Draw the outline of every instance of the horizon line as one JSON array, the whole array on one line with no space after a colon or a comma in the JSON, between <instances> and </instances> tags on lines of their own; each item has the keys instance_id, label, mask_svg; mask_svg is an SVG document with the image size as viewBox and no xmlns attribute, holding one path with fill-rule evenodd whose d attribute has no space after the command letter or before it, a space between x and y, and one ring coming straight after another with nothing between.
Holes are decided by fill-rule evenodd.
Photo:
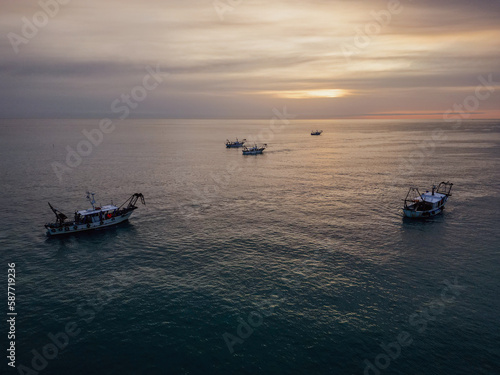
<instances>
[{"instance_id":1,"label":"horizon line","mask_svg":"<svg viewBox=\"0 0 500 375\"><path fill-rule=\"evenodd\" d=\"M146 117L132 117L124 119L114 118L110 118L105 116L91 117L48 117L43 116L39 117L0 117L0 121L3 120L97 120L108 119L112 121L143 120L268 120L273 117ZM451 122L450 119L446 119L441 116L437 117L428 115L416 115L405 117L401 115L386 116L382 115L367 115L354 117L349 116L331 117L302 117L298 116L291 120L441 120ZM500 118L492 118L488 117L482 118L467 118L461 117L462 121L483 120L500 120Z\"/></svg>"}]
</instances>

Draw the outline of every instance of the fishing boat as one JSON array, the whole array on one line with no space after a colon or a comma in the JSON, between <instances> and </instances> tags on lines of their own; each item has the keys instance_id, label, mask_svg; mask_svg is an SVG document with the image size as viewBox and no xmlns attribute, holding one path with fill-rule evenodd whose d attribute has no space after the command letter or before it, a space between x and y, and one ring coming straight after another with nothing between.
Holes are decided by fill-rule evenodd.
<instances>
[{"instance_id":1,"label":"fishing boat","mask_svg":"<svg viewBox=\"0 0 500 375\"><path fill-rule=\"evenodd\" d=\"M227 139L225 144L227 149L228 148L238 148L243 147L246 140L246 139L241 140L243 141L239 141L236 137L236 141L232 142L228 140Z\"/></svg>"},{"instance_id":2,"label":"fishing boat","mask_svg":"<svg viewBox=\"0 0 500 375\"><path fill-rule=\"evenodd\" d=\"M410 187L410 188L404 201L404 206L403 211L405 216L411 218L426 218L437 215L442 212L448 199L451 195L451 191L453 184L449 182L441 182L436 189L433 185L431 192L427 191L421 195L417 187Z\"/></svg>"},{"instance_id":3,"label":"fishing boat","mask_svg":"<svg viewBox=\"0 0 500 375\"><path fill-rule=\"evenodd\" d=\"M243 155L252 155L263 154L263 151L267 148L267 144L265 144L262 146L260 146L260 147L255 144L254 146L249 148L245 146L244 146L242 151Z\"/></svg>"},{"instance_id":4,"label":"fishing boat","mask_svg":"<svg viewBox=\"0 0 500 375\"><path fill-rule=\"evenodd\" d=\"M75 211L74 218L72 221L67 221L68 217L63 213L56 209L48 202L49 206L56 216L56 222L44 224L49 236L56 235L68 234L104 228L115 225L128 220L134 210L138 208L136 204L139 199L145 206L145 201L144 196L140 193L135 193L120 206L116 206L112 204L99 207L95 206L94 193L87 192L86 198L93 207L85 210Z\"/></svg>"},{"instance_id":5,"label":"fishing boat","mask_svg":"<svg viewBox=\"0 0 500 375\"><path fill-rule=\"evenodd\" d=\"M317 130L315 131L311 131L311 135L321 135L323 131L321 130Z\"/></svg>"}]
</instances>

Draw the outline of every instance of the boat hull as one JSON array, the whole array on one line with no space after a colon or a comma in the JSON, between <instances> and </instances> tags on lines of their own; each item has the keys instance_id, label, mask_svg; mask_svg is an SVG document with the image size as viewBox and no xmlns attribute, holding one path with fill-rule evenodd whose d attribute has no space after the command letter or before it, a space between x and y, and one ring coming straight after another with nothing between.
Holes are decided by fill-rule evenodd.
<instances>
[{"instance_id":1,"label":"boat hull","mask_svg":"<svg viewBox=\"0 0 500 375\"><path fill-rule=\"evenodd\" d=\"M403 209L404 215L409 218L427 218L435 216L443 212L444 207L442 207L437 209L429 211L416 211L405 209Z\"/></svg>"},{"instance_id":2,"label":"boat hull","mask_svg":"<svg viewBox=\"0 0 500 375\"><path fill-rule=\"evenodd\" d=\"M66 225L55 228L47 228L47 236L65 235L88 231L100 229L116 225L128 220L131 215L133 211L114 217L100 221L89 223L83 223L77 224L71 223L70 225Z\"/></svg>"}]
</instances>

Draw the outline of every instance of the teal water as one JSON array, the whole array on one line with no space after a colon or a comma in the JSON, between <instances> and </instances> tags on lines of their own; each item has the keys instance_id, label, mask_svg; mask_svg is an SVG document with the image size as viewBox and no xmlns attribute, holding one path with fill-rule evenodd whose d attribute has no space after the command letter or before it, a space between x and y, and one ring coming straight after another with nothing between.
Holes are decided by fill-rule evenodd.
<instances>
[{"instance_id":1,"label":"teal water","mask_svg":"<svg viewBox=\"0 0 500 375\"><path fill-rule=\"evenodd\" d=\"M116 127L85 155L66 166L67 147L75 150L84 138L82 131L98 128L98 120L4 120L0 121L1 223L0 241L2 273L7 274L7 263L16 263L16 362L19 372L2 363L2 374L21 373L20 364L43 374L500 374L499 281L500 121L465 122L459 127L437 121L317 121L296 119L272 125L269 120L132 120L115 123ZM53 220L47 201L71 217L75 210L86 208L85 190L95 191L98 204L121 203L136 191L145 194L147 204L135 211L129 222L109 230L60 238L47 238L42 224ZM424 189L443 180L455 183L444 214L425 221L407 221L402 219L401 202L411 184ZM240 150L224 148L226 138L256 139L270 145L263 156L243 156ZM52 168L55 162L67 167L57 175ZM6 322L1 331L6 350L8 326ZM325 130L320 137L310 137L311 129ZM55 354L51 337L61 345Z\"/></svg>"}]
</instances>

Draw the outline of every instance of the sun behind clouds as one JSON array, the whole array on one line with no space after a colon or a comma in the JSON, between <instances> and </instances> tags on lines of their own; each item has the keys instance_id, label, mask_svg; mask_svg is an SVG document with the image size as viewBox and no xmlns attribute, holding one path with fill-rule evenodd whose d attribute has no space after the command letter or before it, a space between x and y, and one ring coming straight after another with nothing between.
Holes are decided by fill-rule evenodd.
<instances>
[{"instance_id":1,"label":"sun behind clouds","mask_svg":"<svg viewBox=\"0 0 500 375\"><path fill-rule=\"evenodd\" d=\"M318 89L314 90L298 90L276 91L267 91L262 94L269 94L275 97L290 99L306 99L329 98L337 98L346 96L350 94L350 92L346 90L340 89Z\"/></svg>"}]
</instances>

